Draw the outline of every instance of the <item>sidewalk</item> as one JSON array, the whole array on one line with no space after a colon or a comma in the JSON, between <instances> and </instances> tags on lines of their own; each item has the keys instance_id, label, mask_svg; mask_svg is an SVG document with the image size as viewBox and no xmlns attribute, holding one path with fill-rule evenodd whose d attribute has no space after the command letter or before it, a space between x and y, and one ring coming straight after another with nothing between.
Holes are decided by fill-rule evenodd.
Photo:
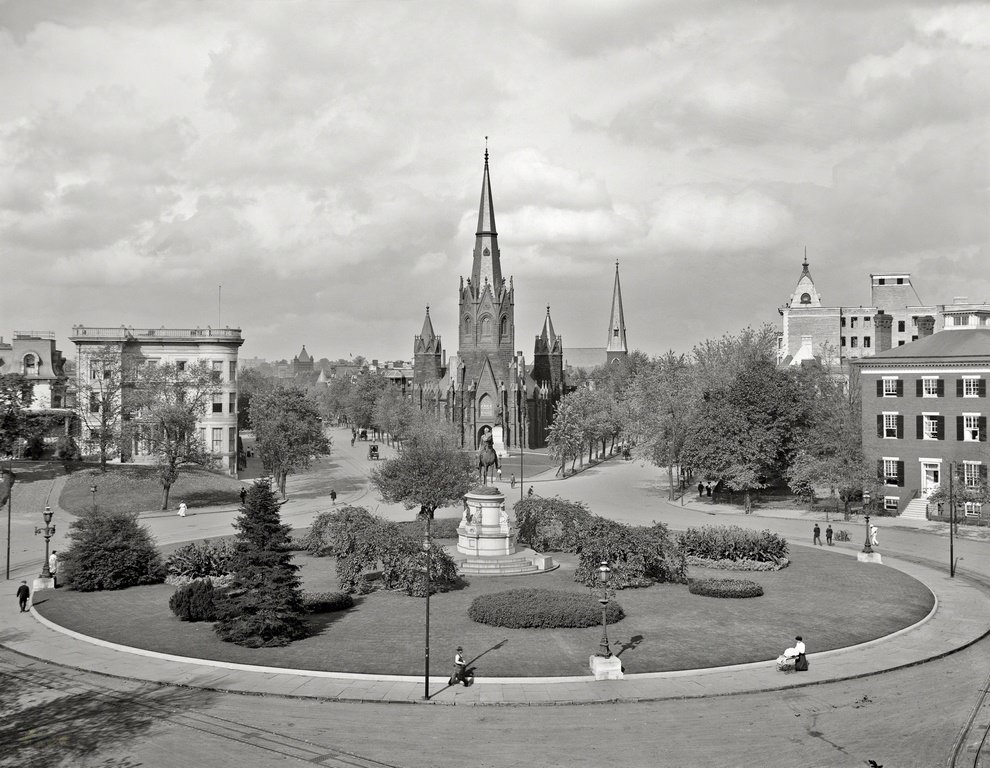
<instances>
[{"instance_id":1,"label":"sidewalk","mask_svg":"<svg viewBox=\"0 0 990 768\"><path fill-rule=\"evenodd\" d=\"M621 701L647 701L718 696L792 688L876 674L944 656L984 637L990 626L990 595L980 586L958 575L954 580L929 565L885 555L884 562L925 583L937 596L936 606L926 620L884 638L853 647L809 655L810 669L807 673L785 674L776 671L774 661L699 670L638 674L631 670L622 681L596 681L591 677L543 678L479 678L472 688L446 686L446 676L430 676L431 703L451 705L555 705ZM0 644L19 653L55 664L130 679L220 691L355 702L423 702L423 676L383 676L278 669L183 658L113 645L58 628L33 611L0 630ZM855 553L836 550L836 556L851 556Z\"/></svg>"}]
</instances>

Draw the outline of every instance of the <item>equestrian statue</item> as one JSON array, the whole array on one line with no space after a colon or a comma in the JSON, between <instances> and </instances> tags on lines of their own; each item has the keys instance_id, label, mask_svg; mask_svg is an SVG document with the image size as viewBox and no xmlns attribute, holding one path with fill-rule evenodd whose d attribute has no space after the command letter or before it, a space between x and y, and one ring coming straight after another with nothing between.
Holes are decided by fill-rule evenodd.
<instances>
[{"instance_id":1,"label":"equestrian statue","mask_svg":"<svg viewBox=\"0 0 990 768\"><path fill-rule=\"evenodd\" d=\"M488 485L489 477L494 481L496 473L500 467L498 456L494 448L494 437L490 427L484 426L480 441L480 445L478 453L478 459L479 479L485 487Z\"/></svg>"}]
</instances>

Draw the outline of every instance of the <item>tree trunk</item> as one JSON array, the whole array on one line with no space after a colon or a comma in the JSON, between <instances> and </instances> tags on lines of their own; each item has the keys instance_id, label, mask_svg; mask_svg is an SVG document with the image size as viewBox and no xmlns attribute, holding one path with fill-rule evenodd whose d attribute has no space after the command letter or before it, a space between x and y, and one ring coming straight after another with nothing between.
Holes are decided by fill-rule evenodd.
<instances>
[{"instance_id":1,"label":"tree trunk","mask_svg":"<svg viewBox=\"0 0 990 768\"><path fill-rule=\"evenodd\" d=\"M171 483L167 484L163 483L163 490L161 510L167 510L171 485Z\"/></svg>"},{"instance_id":2,"label":"tree trunk","mask_svg":"<svg viewBox=\"0 0 990 768\"><path fill-rule=\"evenodd\" d=\"M672 501L675 497L674 489L673 470L673 465L668 465L667 469L669 489L668 490L668 499Z\"/></svg>"},{"instance_id":3,"label":"tree trunk","mask_svg":"<svg viewBox=\"0 0 990 768\"><path fill-rule=\"evenodd\" d=\"M752 509L751 502L750 490L746 488L744 498L744 508L745 514L751 514Z\"/></svg>"}]
</instances>

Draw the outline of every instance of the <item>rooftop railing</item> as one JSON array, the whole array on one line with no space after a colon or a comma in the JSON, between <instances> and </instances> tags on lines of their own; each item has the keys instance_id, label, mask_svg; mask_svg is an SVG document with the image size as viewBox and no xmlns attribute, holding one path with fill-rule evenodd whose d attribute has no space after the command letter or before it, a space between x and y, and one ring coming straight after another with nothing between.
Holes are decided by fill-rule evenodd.
<instances>
[{"instance_id":1,"label":"rooftop railing","mask_svg":"<svg viewBox=\"0 0 990 768\"><path fill-rule=\"evenodd\" d=\"M121 326L116 328L94 327L88 327L77 325L72 328L71 339L93 338L101 340L136 340L153 338L176 339L197 339L206 338L241 339L241 330L237 328L222 328L214 329L210 327L204 328L183 329L167 328L138 328Z\"/></svg>"},{"instance_id":2,"label":"rooftop railing","mask_svg":"<svg viewBox=\"0 0 990 768\"><path fill-rule=\"evenodd\" d=\"M55 333L51 331L36 331L34 330L24 331L14 330L14 339L38 339L55 340Z\"/></svg>"}]
</instances>

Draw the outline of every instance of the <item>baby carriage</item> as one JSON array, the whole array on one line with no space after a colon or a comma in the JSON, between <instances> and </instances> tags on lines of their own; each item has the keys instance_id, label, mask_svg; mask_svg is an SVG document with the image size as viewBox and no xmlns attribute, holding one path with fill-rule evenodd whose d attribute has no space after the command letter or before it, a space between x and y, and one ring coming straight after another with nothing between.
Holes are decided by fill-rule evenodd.
<instances>
[{"instance_id":1,"label":"baby carriage","mask_svg":"<svg viewBox=\"0 0 990 768\"><path fill-rule=\"evenodd\" d=\"M807 671L809 666L806 655L802 653L798 654L793 649L789 648L780 656L776 660L778 670L787 673L803 671Z\"/></svg>"}]
</instances>

